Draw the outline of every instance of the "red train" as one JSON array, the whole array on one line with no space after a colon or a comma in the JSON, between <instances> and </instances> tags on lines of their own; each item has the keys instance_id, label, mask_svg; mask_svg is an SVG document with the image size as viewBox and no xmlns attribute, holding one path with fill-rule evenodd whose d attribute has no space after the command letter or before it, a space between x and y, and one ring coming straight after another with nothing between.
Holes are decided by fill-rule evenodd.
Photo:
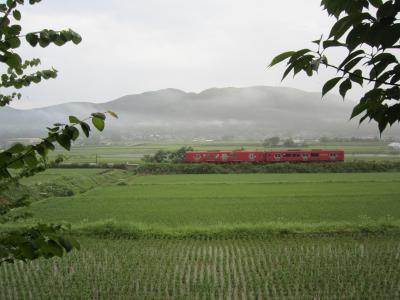
<instances>
[{"instance_id":1,"label":"red train","mask_svg":"<svg viewBox=\"0 0 400 300\"><path fill-rule=\"evenodd\" d=\"M222 163L229 162L244 162L265 163L288 162L344 162L344 150L332 150L326 149L322 150L318 149L306 150L300 150L296 149L294 150L274 150L270 151L250 150L227 150L219 151L221 150L203 151L189 151L185 153L185 162L195 163L204 162Z\"/></svg>"}]
</instances>

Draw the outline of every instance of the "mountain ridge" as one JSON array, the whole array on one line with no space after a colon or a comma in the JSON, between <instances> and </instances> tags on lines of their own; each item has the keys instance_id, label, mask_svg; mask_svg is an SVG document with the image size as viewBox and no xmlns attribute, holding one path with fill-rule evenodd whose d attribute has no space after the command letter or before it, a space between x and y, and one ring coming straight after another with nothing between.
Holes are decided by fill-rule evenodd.
<instances>
[{"instance_id":1,"label":"mountain ridge","mask_svg":"<svg viewBox=\"0 0 400 300\"><path fill-rule=\"evenodd\" d=\"M348 121L355 101L342 101L340 97L332 94L327 95L321 101L321 94L292 88L261 86L210 88L197 93L171 88L123 96L110 101L99 103L79 101L25 110L20 110L11 108L0 110L0 118L3 124L0 139L20 137L42 136L46 134L45 127L57 122L65 122L70 114L82 118L87 118L92 112L112 110L121 117L117 120L107 119L106 130L100 135L107 138L130 139L144 139L150 136L156 136L168 138L190 138L200 136L217 138L223 136L235 136L243 138L260 138L273 135L310 137L325 136L379 136L376 124L364 124L358 127L358 120ZM399 135L399 126L388 130L388 133Z\"/></svg>"}]
</instances>

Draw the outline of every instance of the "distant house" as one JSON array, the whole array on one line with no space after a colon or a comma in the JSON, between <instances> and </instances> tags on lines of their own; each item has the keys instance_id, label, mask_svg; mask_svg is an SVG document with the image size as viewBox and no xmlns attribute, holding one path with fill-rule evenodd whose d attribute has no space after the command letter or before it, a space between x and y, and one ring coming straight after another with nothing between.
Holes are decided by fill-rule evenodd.
<instances>
[{"instance_id":1,"label":"distant house","mask_svg":"<svg viewBox=\"0 0 400 300\"><path fill-rule=\"evenodd\" d=\"M400 151L400 143L394 142L389 144L388 143L388 147L392 149L393 150Z\"/></svg>"}]
</instances>

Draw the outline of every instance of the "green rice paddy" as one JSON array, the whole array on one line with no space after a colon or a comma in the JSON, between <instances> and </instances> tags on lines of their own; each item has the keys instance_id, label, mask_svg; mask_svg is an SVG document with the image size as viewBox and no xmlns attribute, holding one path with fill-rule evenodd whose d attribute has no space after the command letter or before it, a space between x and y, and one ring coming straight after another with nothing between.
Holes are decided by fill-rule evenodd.
<instances>
[{"instance_id":1,"label":"green rice paddy","mask_svg":"<svg viewBox=\"0 0 400 300\"><path fill-rule=\"evenodd\" d=\"M61 258L43 259L27 263L6 264L0 265L0 299L327 299L398 299L400 295L400 173L292 174L248 174L139 176L122 170L104 170L52 169L22 182L29 187L51 186L58 182L73 186L75 193L69 197L49 197L32 203L29 209L35 216L7 227L23 226L40 222L66 222L72 224L72 234L76 234L83 247Z\"/></svg>"}]
</instances>

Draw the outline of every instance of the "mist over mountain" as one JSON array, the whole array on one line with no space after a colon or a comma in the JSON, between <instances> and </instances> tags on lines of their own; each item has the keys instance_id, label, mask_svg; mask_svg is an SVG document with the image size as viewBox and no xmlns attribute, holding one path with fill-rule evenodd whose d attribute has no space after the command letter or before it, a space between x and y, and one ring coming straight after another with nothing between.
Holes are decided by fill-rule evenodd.
<instances>
[{"instance_id":1,"label":"mist over mountain","mask_svg":"<svg viewBox=\"0 0 400 300\"><path fill-rule=\"evenodd\" d=\"M27 110L20 110L7 107L0 110L2 131L0 135L1 140L23 137L40 137L46 134L45 127L57 122L65 122L70 114L82 118L88 117L92 112L112 110L120 116L118 120L107 119L105 131L100 135L114 140L159 138L176 139L200 137L209 138L219 138L225 136L240 138L263 138L275 135L297 137L305 137L336 136L341 137L360 136L378 136L379 132L375 123L358 125L358 120L348 120L355 102L349 100L343 101L339 96L328 95L321 100L321 93L311 93L291 88L259 86L242 88L212 88L199 93L189 93L174 89L168 89L125 96L109 102L98 104L86 102L75 102ZM400 127L396 125L384 134L398 136L400 132Z\"/></svg>"}]
</instances>

